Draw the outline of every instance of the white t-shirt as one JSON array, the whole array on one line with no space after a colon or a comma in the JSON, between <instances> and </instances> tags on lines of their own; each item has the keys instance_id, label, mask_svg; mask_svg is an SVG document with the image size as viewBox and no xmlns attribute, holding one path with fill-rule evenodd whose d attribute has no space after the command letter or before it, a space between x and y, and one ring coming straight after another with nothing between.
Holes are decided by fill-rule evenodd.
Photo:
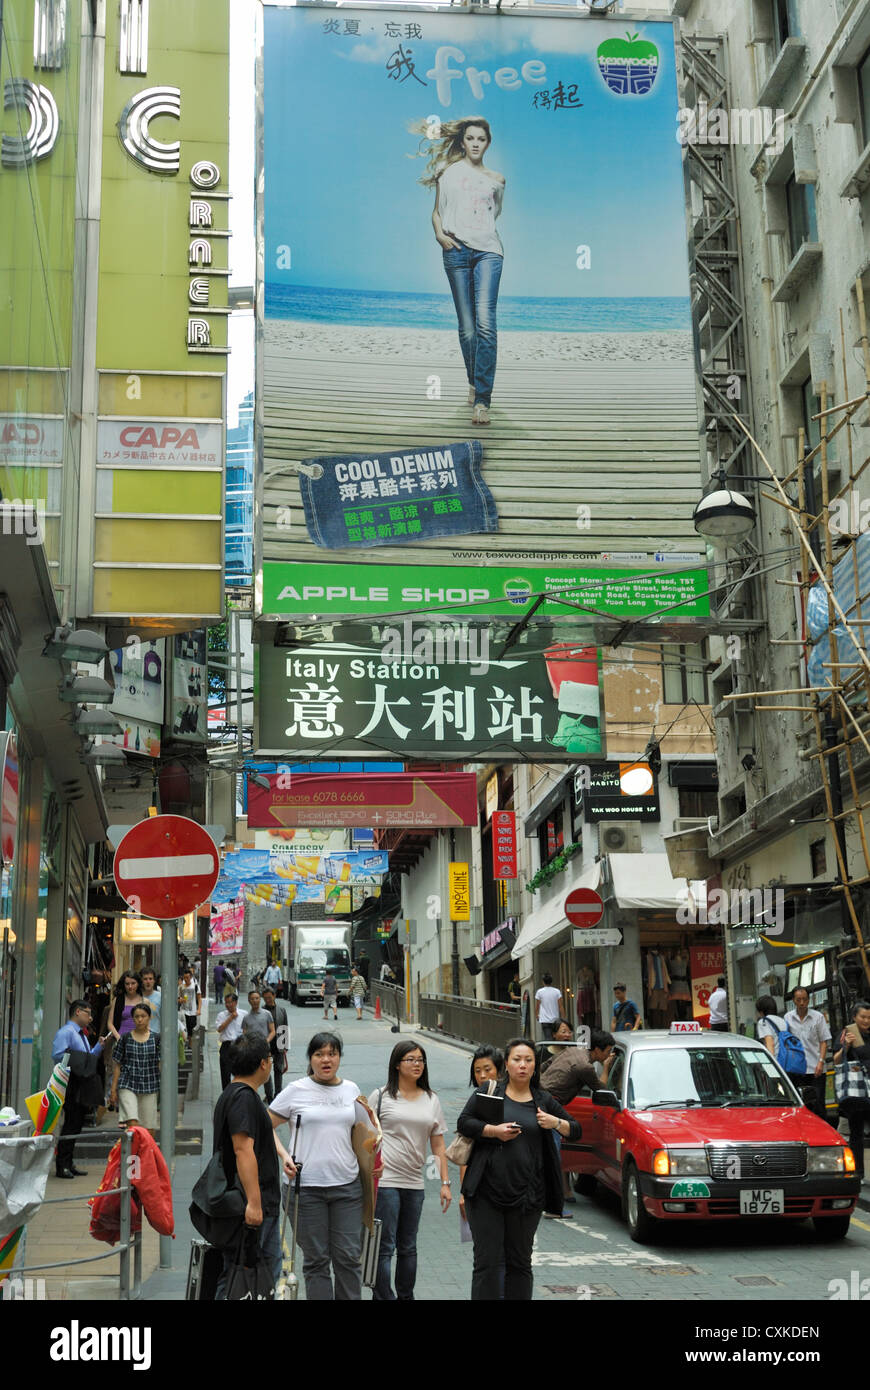
<instances>
[{"instance_id":1,"label":"white t-shirt","mask_svg":"<svg viewBox=\"0 0 870 1390\"><path fill-rule=\"evenodd\" d=\"M727 991L723 988L719 987L710 994L708 1002L710 1014L710 1023L728 1023L727 1000Z\"/></svg>"},{"instance_id":2,"label":"white t-shirt","mask_svg":"<svg viewBox=\"0 0 870 1390\"><path fill-rule=\"evenodd\" d=\"M361 1107L355 1105L356 1097L360 1095L359 1087L353 1082L343 1081L336 1085L324 1085L307 1077L288 1084L271 1103L268 1109L287 1119L293 1140L295 1136L297 1114L301 1116L296 1155L302 1162L301 1186L341 1186L349 1184L359 1176L359 1166L351 1144L351 1133L354 1123L365 1118ZM292 1152L292 1143L284 1146Z\"/></svg>"},{"instance_id":3,"label":"white t-shirt","mask_svg":"<svg viewBox=\"0 0 870 1390\"><path fill-rule=\"evenodd\" d=\"M243 1020L247 1015L247 1011L237 1010L236 1016L218 1036L221 1042L234 1041L243 1035ZM215 1022L217 1027L230 1017L229 1010L222 1010L217 1016Z\"/></svg>"},{"instance_id":4,"label":"white t-shirt","mask_svg":"<svg viewBox=\"0 0 870 1390\"><path fill-rule=\"evenodd\" d=\"M180 986L180 991L183 998L183 1012L187 1015L195 1015L197 1012L197 986L195 981L191 981L190 985L186 985L182 982Z\"/></svg>"},{"instance_id":5,"label":"white t-shirt","mask_svg":"<svg viewBox=\"0 0 870 1390\"><path fill-rule=\"evenodd\" d=\"M776 1015L767 1015L758 1020L756 1032L758 1040L762 1040L769 1036L775 1037L777 1033L781 1032L788 1027L785 1021Z\"/></svg>"},{"instance_id":6,"label":"white t-shirt","mask_svg":"<svg viewBox=\"0 0 870 1390\"><path fill-rule=\"evenodd\" d=\"M540 1023L550 1023L558 1021L560 1017L560 1010L561 992L553 986L545 986L536 991L535 1000L540 1003L539 1018Z\"/></svg>"},{"instance_id":7,"label":"white t-shirt","mask_svg":"<svg viewBox=\"0 0 870 1390\"><path fill-rule=\"evenodd\" d=\"M502 210L504 183L484 169L476 168L463 158L447 166L438 179L438 209L444 231L474 249L504 255L503 248L494 223Z\"/></svg>"},{"instance_id":8,"label":"white t-shirt","mask_svg":"<svg viewBox=\"0 0 870 1390\"><path fill-rule=\"evenodd\" d=\"M384 1087L379 1117L383 1133L383 1169L380 1179L380 1186L421 1190L424 1186L423 1171L431 1136L446 1133L446 1126L440 1101L435 1093L429 1095L422 1089L414 1100L407 1100L399 1094L394 1101ZM377 1113L380 1087L369 1096L369 1105Z\"/></svg>"}]
</instances>

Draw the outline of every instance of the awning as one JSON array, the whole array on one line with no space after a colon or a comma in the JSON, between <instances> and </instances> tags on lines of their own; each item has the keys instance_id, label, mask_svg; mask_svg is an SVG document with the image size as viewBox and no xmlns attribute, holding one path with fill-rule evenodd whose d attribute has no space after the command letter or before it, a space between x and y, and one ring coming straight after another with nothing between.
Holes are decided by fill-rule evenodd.
<instances>
[{"instance_id":1,"label":"awning","mask_svg":"<svg viewBox=\"0 0 870 1390\"><path fill-rule=\"evenodd\" d=\"M564 903L568 893L578 888L598 889L602 869L600 863L595 863L578 876L573 877L553 900L527 916L511 955L514 960L532 950L539 948L569 925L564 912Z\"/></svg>"},{"instance_id":2,"label":"awning","mask_svg":"<svg viewBox=\"0 0 870 1390\"><path fill-rule=\"evenodd\" d=\"M524 838L532 838L536 834L538 826L554 811L560 806L566 795L569 787L573 785L572 781L575 769L571 767L559 776L558 780L534 807L524 819Z\"/></svg>"},{"instance_id":3,"label":"awning","mask_svg":"<svg viewBox=\"0 0 870 1390\"><path fill-rule=\"evenodd\" d=\"M612 894L620 908L674 912L689 901L688 884L686 878L672 878L667 853L638 853L634 854L611 854L607 856L612 884Z\"/></svg>"}]
</instances>

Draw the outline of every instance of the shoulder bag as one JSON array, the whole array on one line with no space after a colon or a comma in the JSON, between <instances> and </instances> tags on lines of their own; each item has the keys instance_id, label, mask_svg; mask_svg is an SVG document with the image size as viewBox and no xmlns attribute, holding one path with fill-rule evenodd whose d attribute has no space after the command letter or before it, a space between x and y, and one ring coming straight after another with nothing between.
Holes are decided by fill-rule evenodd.
<instances>
[{"instance_id":1,"label":"shoulder bag","mask_svg":"<svg viewBox=\"0 0 870 1390\"><path fill-rule=\"evenodd\" d=\"M458 1133L445 1152L449 1161L459 1166L467 1166L470 1161L474 1140ZM493 1094L498 1083L494 1080L489 1081L486 1094Z\"/></svg>"},{"instance_id":2,"label":"shoulder bag","mask_svg":"<svg viewBox=\"0 0 870 1390\"><path fill-rule=\"evenodd\" d=\"M843 1060L834 1066L834 1084L835 1096L839 1105L851 1100L870 1101L870 1084L865 1067L860 1061L849 1061L845 1054Z\"/></svg>"},{"instance_id":3,"label":"shoulder bag","mask_svg":"<svg viewBox=\"0 0 870 1390\"><path fill-rule=\"evenodd\" d=\"M226 1126L225 1119L217 1146L209 1162L193 1189L189 1212L191 1221L196 1229L212 1246L224 1247L237 1241L248 1201L236 1172L228 1179L223 1162L223 1148Z\"/></svg>"}]
</instances>

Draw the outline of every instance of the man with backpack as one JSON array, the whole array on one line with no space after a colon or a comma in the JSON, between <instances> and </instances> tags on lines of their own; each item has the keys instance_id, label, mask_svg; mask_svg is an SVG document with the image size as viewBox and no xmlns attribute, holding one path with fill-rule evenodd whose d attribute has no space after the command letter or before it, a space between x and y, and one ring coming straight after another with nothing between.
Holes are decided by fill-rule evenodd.
<instances>
[{"instance_id":1,"label":"man with backpack","mask_svg":"<svg viewBox=\"0 0 870 1390\"><path fill-rule=\"evenodd\" d=\"M776 1004L772 996L766 995L756 999L756 1011L758 1015L756 1034L799 1090L803 1084L808 1068L803 1044L790 1030L786 1021L778 1016Z\"/></svg>"}]
</instances>

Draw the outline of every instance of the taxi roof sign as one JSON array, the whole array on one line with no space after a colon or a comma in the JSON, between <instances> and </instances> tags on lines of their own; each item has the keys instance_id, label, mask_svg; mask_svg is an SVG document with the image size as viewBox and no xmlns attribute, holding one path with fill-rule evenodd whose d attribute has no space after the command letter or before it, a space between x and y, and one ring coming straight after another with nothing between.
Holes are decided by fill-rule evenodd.
<instances>
[{"instance_id":1,"label":"taxi roof sign","mask_svg":"<svg viewBox=\"0 0 870 1390\"><path fill-rule=\"evenodd\" d=\"M700 1023L694 1019L689 1021L675 1021L670 1024L669 1029L669 1034L673 1035L678 1034L696 1034L702 1031Z\"/></svg>"}]
</instances>

